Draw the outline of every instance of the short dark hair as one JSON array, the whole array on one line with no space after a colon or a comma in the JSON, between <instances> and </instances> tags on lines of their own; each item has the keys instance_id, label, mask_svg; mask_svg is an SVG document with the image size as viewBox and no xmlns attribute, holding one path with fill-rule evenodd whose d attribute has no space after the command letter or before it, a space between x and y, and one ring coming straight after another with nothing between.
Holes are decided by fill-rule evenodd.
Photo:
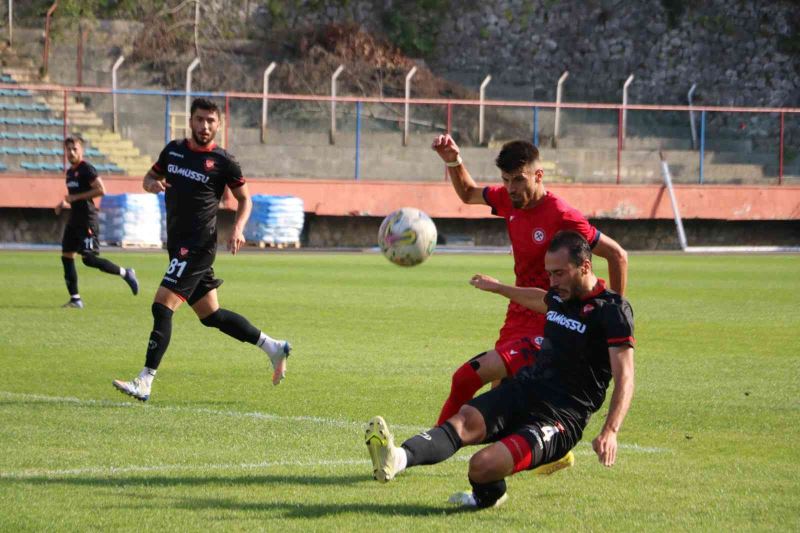
<instances>
[{"instance_id":1,"label":"short dark hair","mask_svg":"<svg viewBox=\"0 0 800 533\"><path fill-rule=\"evenodd\" d=\"M64 139L63 144L65 147L69 144L80 144L81 146L85 146L85 141L79 134L74 134L69 136Z\"/></svg>"},{"instance_id":2,"label":"short dark hair","mask_svg":"<svg viewBox=\"0 0 800 533\"><path fill-rule=\"evenodd\" d=\"M559 231L553 238L548 247L548 252L555 252L563 248L568 249L569 258L570 262L577 266L582 265L584 261L592 259L592 253L591 248L588 242L583 236L576 232L572 231Z\"/></svg>"},{"instance_id":3,"label":"short dark hair","mask_svg":"<svg viewBox=\"0 0 800 533\"><path fill-rule=\"evenodd\" d=\"M220 111L218 106L212 101L206 98L197 98L192 101L190 112L190 116L193 116L194 112L198 109L202 109L208 111L216 113L219 118L220 114Z\"/></svg>"},{"instance_id":4,"label":"short dark hair","mask_svg":"<svg viewBox=\"0 0 800 533\"><path fill-rule=\"evenodd\" d=\"M495 161L498 168L505 172L509 173L514 171L539 159L539 152L537 147L528 141L522 140L516 140L504 144Z\"/></svg>"}]
</instances>

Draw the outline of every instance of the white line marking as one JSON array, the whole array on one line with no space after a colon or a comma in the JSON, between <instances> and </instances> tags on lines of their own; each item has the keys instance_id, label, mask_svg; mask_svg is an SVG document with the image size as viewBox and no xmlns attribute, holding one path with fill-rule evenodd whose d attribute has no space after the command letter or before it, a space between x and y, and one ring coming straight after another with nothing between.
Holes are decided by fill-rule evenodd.
<instances>
[{"instance_id":1,"label":"white line marking","mask_svg":"<svg viewBox=\"0 0 800 533\"><path fill-rule=\"evenodd\" d=\"M258 412L248 412L202 408L156 405L150 404L142 405L138 401L120 402L105 400L84 399L73 397L61 397L0 391L0 398L16 399L47 403L57 403L72 404L82 406L94 406L128 408L172 412L182 412L239 418L248 418L267 421L283 422L287 421L320 424L330 426L348 428L364 428L367 422L361 422L338 419L297 415L281 415ZM391 428L416 432L424 429L419 426L393 424Z\"/></svg>"},{"instance_id":2,"label":"white line marking","mask_svg":"<svg viewBox=\"0 0 800 533\"><path fill-rule=\"evenodd\" d=\"M131 402L117 402L106 400L83 399L74 397L63 397L0 391L0 398L17 399L47 403L70 404L81 406L95 406L129 408L170 412L179 412L238 418L247 418L259 420L281 422L290 421L317 424L350 429L363 429L365 424L360 422L338 419L309 416L291 416L257 412L247 412L186 407L153 405L143 405ZM629 444L620 442L619 449L637 453L652 454L671 453L672 449L666 448L643 446L635 443ZM168 465L151 467L121 467L115 471L127 468L138 469L165 469L182 468L187 469L206 468L202 466L179 465L173 466ZM429 429L418 426L397 424L393 424L392 428L407 432L415 433ZM315 463L302 463L298 462L286 463L295 465L354 464L356 462L346 463L339 463L322 461ZM237 465L221 465L216 467L212 465L208 468L222 469L227 468L236 468ZM285 463L259 463L255 465L272 466L278 466ZM591 446L590 442L583 441L578 446L583 448ZM101 467L100 471L107 472L115 467ZM579 455L589 455L592 453L579 450ZM0 472L0 478L8 476ZM241 468L248 468L243 465L237 466ZM98 471L95 467L89 471Z\"/></svg>"}]
</instances>

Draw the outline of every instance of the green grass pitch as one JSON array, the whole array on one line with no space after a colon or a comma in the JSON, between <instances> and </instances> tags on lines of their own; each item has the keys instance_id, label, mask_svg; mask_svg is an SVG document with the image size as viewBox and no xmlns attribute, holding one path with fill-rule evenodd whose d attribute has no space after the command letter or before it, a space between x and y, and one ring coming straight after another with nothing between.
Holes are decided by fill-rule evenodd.
<instances>
[{"instance_id":1,"label":"green grass pitch","mask_svg":"<svg viewBox=\"0 0 800 533\"><path fill-rule=\"evenodd\" d=\"M202 326L188 307L176 313L172 341L147 405L129 400L111 387L112 378L130 379L140 370L151 325L150 302L167 262L164 253L107 253L108 257L138 271L143 290L134 298L120 279L78 266L84 311L58 308L67 298L57 252L2 252L0 264L0 530L228 530L509 531L526 529L619 531L660 530L800 530L800 256L720 256L632 255L629 292L636 316L636 396L619 438L622 446L615 468L601 468L588 445L604 420L604 409L595 415L577 451L577 466L544 479L524 474L511 478L507 505L480 513L452 511L445 502L451 493L468 488L466 470L471 447L439 466L414 468L387 486L374 482L362 437L365 420L382 413L401 440L434 423L455 367L492 345L504 314L505 300L470 288L466 280L477 271L511 281L512 259L506 255L437 255L413 270L395 267L376 254L219 254L215 270L226 282L220 290L221 305L241 313L270 334L292 340L295 348L284 385L272 387L268 362L260 351Z\"/></svg>"}]
</instances>

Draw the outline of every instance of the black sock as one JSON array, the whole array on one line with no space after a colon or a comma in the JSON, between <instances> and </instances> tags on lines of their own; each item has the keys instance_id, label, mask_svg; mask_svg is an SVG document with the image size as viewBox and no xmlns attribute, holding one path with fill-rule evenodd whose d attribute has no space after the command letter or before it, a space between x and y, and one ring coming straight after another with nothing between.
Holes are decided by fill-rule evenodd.
<instances>
[{"instance_id":1,"label":"black sock","mask_svg":"<svg viewBox=\"0 0 800 533\"><path fill-rule=\"evenodd\" d=\"M401 446L406 450L408 459L407 467L419 465L435 464L443 461L455 454L463 445L462 441L455 429L449 422L445 423L408 439Z\"/></svg>"},{"instance_id":2,"label":"black sock","mask_svg":"<svg viewBox=\"0 0 800 533\"><path fill-rule=\"evenodd\" d=\"M74 259L61 256L61 258L64 271L64 277L70 296L78 294L78 278L76 269Z\"/></svg>"},{"instance_id":3,"label":"black sock","mask_svg":"<svg viewBox=\"0 0 800 533\"><path fill-rule=\"evenodd\" d=\"M84 265L94 268L96 268L106 273L117 275L120 275L120 267L107 259L100 257L92 253L82 254L82 258Z\"/></svg>"},{"instance_id":4,"label":"black sock","mask_svg":"<svg viewBox=\"0 0 800 533\"><path fill-rule=\"evenodd\" d=\"M213 327L217 328L224 333L242 342L247 342L255 345L258 341L262 332L253 326L246 318L234 312L221 308L210 315L202 319L201 323L208 327Z\"/></svg>"},{"instance_id":5,"label":"black sock","mask_svg":"<svg viewBox=\"0 0 800 533\"><path fill-rule=\"evenodd\" d=\"M147 350L145 366L153 370L157 369L168 346L171 338L172 320L173 311L167 307L159 303L153 303L151 308L154 319L153 331L151 332Z\"/></svg>"},{"instance_id":6,"label":"black sock","mask_svg":"<svg viewBox=\"0 0 800 533\"><path fill-rule=\"evenodd\" d=\"M506 483L504 479L481 484L477 483L470 479L470 483L472 487L475 498L479 508L490 507L496 503L498 499L506 493Z\"/></svg>"}]
</instances>

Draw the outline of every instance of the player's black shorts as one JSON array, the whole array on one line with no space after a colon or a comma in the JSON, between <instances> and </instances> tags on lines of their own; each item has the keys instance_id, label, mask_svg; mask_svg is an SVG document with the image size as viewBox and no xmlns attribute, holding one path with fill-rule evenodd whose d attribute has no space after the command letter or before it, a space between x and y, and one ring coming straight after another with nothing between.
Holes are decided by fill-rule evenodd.
<instances>
[{"instance_id":1,"label":"player's black shorts","mask_svg":"<svg viewBox=\"0 0 800 533\"><path fill-rule=\"evenodd\" d=\"M191 305L197 302L209 292L219 287L224 280L214 278L213 264L216 253L216 247L197 248L175 247L168 250L170 262L160 285L169 289Z\"/></svg>"},{"instance_id":2,"label":"player's black shorts","mask_svg":"<svg viewBox=\"0 0 800 533\"><path fill-rule=\"evenodd\" d=\"M562 457L580 441L585 424L577 421L566 413L538 400L530 393L530 386L523 381L514 378L504 381L497 387L471 400L468 404L478 410L483 416L487 430L486 443L502 440L514 457L516 467L522 464L522 460L516 452L521 449L520 453L528 455L520 469L532 469L543 464L554 461Z\"/></svg>"},{"instance_id":3,"label":"player's black shorts","mask_svg":"<svg viewBox=\"0 0 800 533\"><path fill-rule=\"evenodd\" d=\"M62 252L77 252L82 255L87 254L99 254L99 246L98 233L96 225L75 225L67 224L62 239Z\"/></svg>"}]
</instances>

